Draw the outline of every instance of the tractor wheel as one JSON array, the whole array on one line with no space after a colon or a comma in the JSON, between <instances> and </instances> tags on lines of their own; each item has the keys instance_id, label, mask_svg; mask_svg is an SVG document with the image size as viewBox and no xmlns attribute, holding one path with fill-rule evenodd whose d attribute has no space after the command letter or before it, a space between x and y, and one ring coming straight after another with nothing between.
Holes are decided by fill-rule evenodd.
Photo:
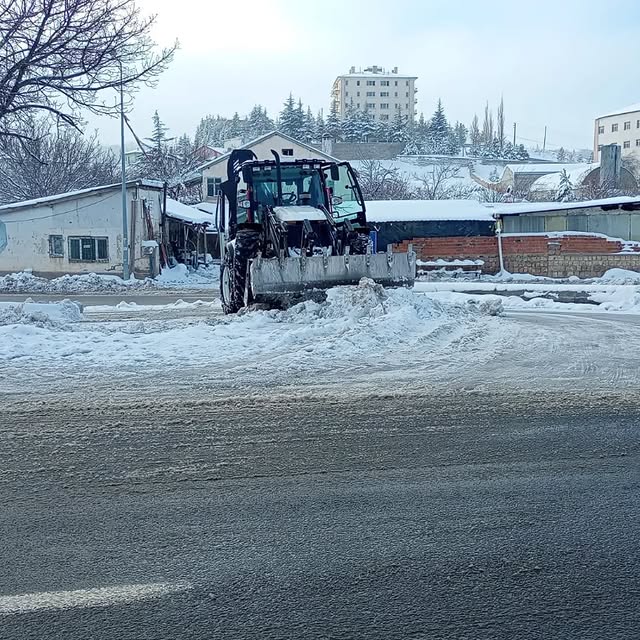
<instances>
[{"instance_id":1,"label":"tractor wheel","mask_svg":"<svg viewBox=\"0 0 640 640\"><path fill-rule=\"evenodd\" d=\"M220 292L223 311L226 314L236 313L241 308L234 304L233 295L234 286L233 283L233 276L234 272L233 265L233 260L234 254L233 245L227 245L225 260L222 262L220 272Z\"/></svg>"},{"instance_id":2,"label":"tractor wheel","mask_svg":"<svg viewBox=\"0 0 640 640\"><path fill-rule=\"evenodd\" d=\"M245 292L247 296L246 304L252 303L250 287L248 268L250 260L256 257L260 246L260 232L253 229L239 229L236 235L232 266L233 267L231 299L236 311L245 306Z\"/></svg>"}]
</instances>

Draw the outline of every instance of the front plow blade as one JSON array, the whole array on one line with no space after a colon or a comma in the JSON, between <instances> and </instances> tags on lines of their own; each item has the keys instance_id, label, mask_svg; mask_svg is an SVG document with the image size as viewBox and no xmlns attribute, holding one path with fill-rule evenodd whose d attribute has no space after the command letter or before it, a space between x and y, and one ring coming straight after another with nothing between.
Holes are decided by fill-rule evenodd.
<instances>
[{"instance_id":1,"label":"front plow blade","mask_svg":"<svg viewBox=\"0 0 640 640\"><path fill-rule=\"evenodd\" d=\"M385 253L358 255L274 258L268 259L258 258L252 261L250 268L251 293L255 302L269 302L308 297L313 298L318 293L335 286L346 285L357 285L363 277L369 278L386 287L413 286L416 272L416 254L410 248L407 253L393 253L389 250Z\"/></svg>"}]
</instances>

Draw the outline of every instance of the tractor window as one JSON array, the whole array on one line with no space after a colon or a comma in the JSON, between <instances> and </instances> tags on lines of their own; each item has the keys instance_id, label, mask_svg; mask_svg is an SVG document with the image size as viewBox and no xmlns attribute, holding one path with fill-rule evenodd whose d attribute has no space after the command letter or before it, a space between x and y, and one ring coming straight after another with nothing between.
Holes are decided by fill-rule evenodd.
<instances>
[{"instance_id":1,"label":"tractor window","mask_svg":"<svg viewBox=\"0 0 640 640\"><path fill-rule=\"evenodd\" d=\"M334 216L337 220L347 218L354 221L364 209L359 190L349 166L345 164L338 165L339 173L339 180L332 180L330 167L325 169L325 175L326 183L333 197L341 199L338 203L334 200L333 208Z\"/></svg>"},{"instance_id":2,"label":"tractor window","mask_svg":"<svg viewBox=\"0 0 640 640\"><path fill-rule=\"evenodd\" d=\"M282 178L282 204L288 206L309 205L314 207L325 206L324 195L319 173L317 169L302 169L298 167L291 167L283 166L281 170ZM253 196L257 204L258 213L259 215L263 206L273 207L277 205L278 193L278 187L275 169L253 173Z\"/></svg>"}]
</instances>

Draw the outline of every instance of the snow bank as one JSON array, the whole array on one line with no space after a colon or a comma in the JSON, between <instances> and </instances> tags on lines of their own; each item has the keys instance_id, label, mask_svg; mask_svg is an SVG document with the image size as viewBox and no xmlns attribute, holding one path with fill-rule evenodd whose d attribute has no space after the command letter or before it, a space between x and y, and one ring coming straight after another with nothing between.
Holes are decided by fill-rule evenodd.
<instances>
[{"instance_id":1,"label":"snow bank","mask_svg":"<svg viewBox=\"0 0 640 640\"><path fill-rule=\"evenodd\" d=\"M593 282L601 282L607 284L625 285L626 284L636 284L640 285L640 272L633 271L619 268L615 268L607 271L599 278L594 279Z\"/></svg>"},{"instance_id":2,"label":"snow bank","mask_svg":"<svg viewBox=\"0 0 640 640\"><path fill-rule=\"evenodd\" d=\"M171 285L183 287L195 286L199 287L205 287L218 286L219 282L220 274L218 265L212 264L206 267L202 267L197 270L189 270L185 264L178 264L173 267L163 269L160 275L156 277L155 282L164 285Z\"/></svg>"},{"instance_id":3,"label":"snow bank","mask_svg":"<svg viewBox=\"0 0 640 640\"><path fill-rule=\"evenodd\" d=\"M237 370L238 375L294 375L324 370L333 371L359 369L386 361L406 366L423 361L435 351L481 327L480 317L499 313L499 305L453 304L414 294L411 289L385 290L368 279L356 287L339 287L329 291L325 303L308 301L284 311L258 311L227 317L216 314L158 328L135 319L127 323L99 323L67 325L65 332L59 327L26 326L14 323L0 326L0 364L19 358L26 363L56 362L56 366L133 367L156 368L194 366L223 371Z\"/></svg>"},{"instance_id":4,"label":"snow bank","mask_svg":"<svg viewBox=\"0 0 640 640\"><path fill-rule=\"evenodd\" d=\"M189 270L184 264L179 264L172 268L166 269L155 279L149 278L124 280L120 276L100 275L94 273L73 275L66 275L53 279L49 279L38 277L27 271L15 273L0 277L0 293L49 293L53 294L96 293L121 293L127 291L151 290L155 288L214 288L218 286L219 280L219 267L213 264L196 270Z\"/></svg>"},{"instance_id":5,"label":"snow bank","mask_svg":"<svg viewBox=\"0 0 640 640\"><path fill-rule=\"evenodd\" d=\"M19 272L0 277L0 292L5 293L82 293L86 292L105 293L152 288L154 283L151 279L139 280L133 279L126 281L117 276L98 275L94 273L74 275L65 275L51 280L35 276L29 272Z\"/></svg>"},{"instance_id":6,"label":"snow bank","mask_svg":"<svg viewBox=\"0 0 640 640\"><path fill-rule=\"evenodd\" d=\"M8 303L0 302L0 326L23 324L28 324L44 328L64 328L71 323L79 322L82 318L82 309L80 305L69 300L64 300L57 303L36 303L29 301L22 303Z\"/></svg>"}]
</instances>

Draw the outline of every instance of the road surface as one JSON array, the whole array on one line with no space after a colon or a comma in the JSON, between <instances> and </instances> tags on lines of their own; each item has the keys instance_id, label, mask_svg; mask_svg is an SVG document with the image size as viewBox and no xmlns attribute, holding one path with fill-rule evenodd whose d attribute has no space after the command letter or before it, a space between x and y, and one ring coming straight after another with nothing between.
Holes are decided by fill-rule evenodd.
<instances>
[{"instance_id":1,"label":"road surface","mask_svg":"<svg viewBox=\"0 0 640 640\"><path fill-rule=\"evenodd\" d=\"M470 365L479 341L461 341L448 349L458 368L444 366L445 354L437 354L420 369L389 361L370 373L358 370L351 382L320 371L313 381L243 378L233 396L230 375L201 367L182 371L182 380L169 378L168 372L75 370L40 372L19 363L4 372L8 384L22 371L24 385L5 385L0 416L0 625L1 640L159 640L227 638L505 639L538 638L637 638L640 627L640 399L637 390L637 317L526 313L500 319L502 345L479 369Z\"/></svg>"}]
</instances>

